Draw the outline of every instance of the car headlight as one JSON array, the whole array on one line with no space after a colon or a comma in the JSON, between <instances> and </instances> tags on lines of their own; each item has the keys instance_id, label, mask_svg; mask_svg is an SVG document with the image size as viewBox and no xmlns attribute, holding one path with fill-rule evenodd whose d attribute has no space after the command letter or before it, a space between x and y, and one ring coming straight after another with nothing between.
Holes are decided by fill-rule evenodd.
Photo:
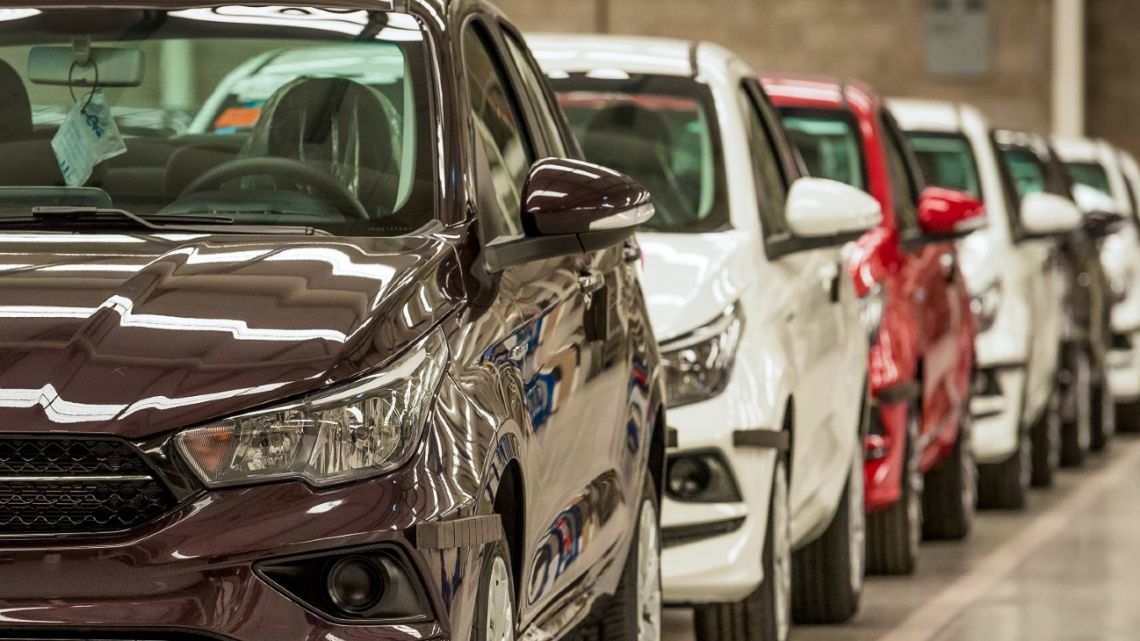
<instances>
[{"instance_id":1,"label":"car headlight","mask_svg":"<svg viewBox=\"0 0 1140 641\"><path fill-rule=\"evenodd\" d=\"M859 300L859 311L861 323L872 343L876 341L881 325L886 302L884 292L881 286L877 284L869 289Z\"/></svg>"},{"instance_id":2,"label":"car headlight","mask_svg":"<svg viewBox=\"0 0 1140 641\"><path fill-rule=\"evenodd\" d=\"M712 322L682 337L669 341L661 347L663 365L665 369L668 400L669 406L674 407L708 399L722 392L727 384L743 330L743 317L738 305L733 304Z\"/></svg>"},{"instance_id":3,"label":"car headlight","mask_svg":"<svg viewBox=\"0 0 1140 641\"><path fill-rule=\"evenodd\" d=\"M979 293L971 297L970 308L976 323L976 329L978 333L984 332L992 327L996 319L1001 303L1002 290L1000 280L996 280Z\"/></svg>"},{"instance_id":4,"label":"car headlight","mask_svg":"<svg viewBox=\"0 0 1140 641\"><path fill-rule=\"evenodd\" d=\"M445 369L447 350L443 336L437 330L419 345L379 372L287 405L225 419L214 424L182 431L174 438L177 449L207 486L212 488L299 478L315 486L325 486L390 472L406 462L419 443L426 416Z\"/></svg>"}]
</instances>

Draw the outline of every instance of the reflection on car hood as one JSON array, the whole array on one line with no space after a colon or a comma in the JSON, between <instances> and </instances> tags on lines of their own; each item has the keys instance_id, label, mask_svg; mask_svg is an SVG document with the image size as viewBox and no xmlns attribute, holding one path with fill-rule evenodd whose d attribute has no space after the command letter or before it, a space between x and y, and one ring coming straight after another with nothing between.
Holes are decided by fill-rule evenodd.
<instances>
[{"instance_id":1,"label":"reflection on car hood","mask_svg":"<svg viewBox=\"0 0 1140 641\"><path fill-rule=\"evenodd\" d=\"M743 288L748 270L740 265L744 239L743 232L726 232L699 234L638 233L638 240L644 255L645 268L641 276L649 313L658 340L663 342L698 328L712 320L723 310L738 299Z\"/></svg>"},{"instance_id":2,"label":"reflection on car hood","mask_svg":"<svg viewBox=\"0 0 1140 641\"><path fill-rule=\"evenodd\" d=\"M102 432L137 438L210 420L322 387L380 364L425 331L448 310L441 284L453 253L447 244L431 238L376 239L327 239L248 236L0 233L0 430L12 432Z\"/></svg>"},{"instance_id":3,"label":"reflection on car hood","mask_svg":"<svg viewBox=\"0 0 1140 641\"><path fill-rule=\"evenodd\" d=\"M999 276L1000 265L994 263L997 258L994 241L990 231L986 229L973 232L958 242L959 265L971 294L976 294L982 292L992 284Z\"/></svg>"}]
</instances>

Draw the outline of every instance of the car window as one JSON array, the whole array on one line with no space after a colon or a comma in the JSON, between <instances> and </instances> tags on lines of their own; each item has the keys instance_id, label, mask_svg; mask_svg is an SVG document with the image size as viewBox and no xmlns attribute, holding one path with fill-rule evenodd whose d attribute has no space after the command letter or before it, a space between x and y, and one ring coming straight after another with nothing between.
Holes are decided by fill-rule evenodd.
<instances>
[{"instance_id":1,"label":"car window","mask_svg":"<svg viewBox=\"0 0 1140 641\"><path fill-rule=\"evenodd\" d=\"M729 227L729 218L720 135L711 92L708 86L690 77L612 73L605 76L558 72L551 75L551 84L587 159L625 174L640 182L652 194L657 213L645 226L650 229L670 233L701 233Z\"/></svg>"},{"instance_id":2,"label":"car window","mask_svg":"<svg viewBox=\"0 0 1140 641\"><path fill-rule=\"evenodd\" d=\"M218 7L217 11L160 9L145 12L96 8L81 12L38 10L4 23L11 28L0 37L0 83L5 121L0 133L0 214L27 216L28 204L16 188L34 187L44 204L108 206L127 209L139 215L223 216L243 225L305 225L344 235L399 235L420 228L434 218L437 208L432 78L423 26L410 15L309 10L302 17L267 7ZM66 152L60 157L51 141L79 105L105 105L123 140L113 154L93 162ZM117 26L96 36L91 46L138 63L104 67L98 93L79 86L68 91L68 67L30 62L74 58L73 35L86 33L91 22ZM235 9L247 18L239 25L211 18ZM315 30L312 23L324 20L341 25L337 30Z\"/></svg>"},{"instance_id":3,"label":"car window","mask_svg":"<svg viewBox=\"0 0 1140 641\"><path fill-rule=\"evenodd\" d=\"M531 145L524 132L519 108L504 75L502 66L493 53L489 38L481 25L475 24L468 25L463 34L462 44L471 112L471 120L478 142L484 150L490 181L499 212L483 212L480 221L487 239L522 234L521 213L521 193L528 173L535 160Z\"/></svg>"},{"instance_id":4,"label":"car window","mask_svg":"<svg viewBox=\"0 0 1140 641\"><path fill-rule=\"evenodd\" d=\"M1097 190L1108 196L1113 196L1107 173L1103 165L1097 162L1066 162L1065 166L1074 182Z\"/></svg>"},{"instance_id":5,"label":"car window","mask_svg":"<svg viewBox=\"0 0 1140 641\"><path fill-rule=\"evenodd\" d=\"M1038 155L1031 150L1021 147L1013 146L1002 147L1000 152L1001 158L1015 185L1019 197L1023 197L1029 194L1047 191L1047 174L1045 168Z\"/></svg>"},{"instance_id":6,"label":"car window","mask_svg":"<svg viewBox=\"0 0 1140 641\"><path fill-rule=\"evenodd\" d=\"M880 118L880 126L883 133L882 137L891 184L892 197L897 225L900 230L918 230L917 206L919 197L918 188L914 181L912 173L908 169L906 152L903 147L904 143L893 124L885 118Z\"/></svg>"},{"instance_id":7,"label":"car window","mask_svg":"<svg viewBox=\"0 0 1140 641\"><path fill-rule=\"evenodd\" d=\"M751 94L746 88L742 88L740 98L745 114L749 148L756 186L759 210L763 232L767 239L785 235L789 232L785 214L787 195L787 185L780 163L779 153L768 127Z\"/></svg>"},{"instance_id":8,"label":"car window","mask_svg":"<svg viewBox=\"0 0 1140 641\"><path fill-rule=\"evenodd\" d=\"M551 99L542 76L536 69L535 64L515 34L507 29L502 32L511 56L522 77L525 98L537 120L537 124L552 154L559 157L565 157L567 152Z\"/></svg>"},{"instance_id":9,"label":"car window","mask_svg":"<svg viewBox=\"0 0 1140 641\"><path fill-rule=\"evenodd\" d=\"M810 175L838 181L860 189L866 189L866 174L862 149L853 119L848 112L837 110L813 110L788 108L781 110L781 118L789 139L796 148L804 162Z\"/></svg>"},{"instance_id":10,"label":"car window","mask_svg":"<svg viewBox=\"0 0 1140 641\"><path fill-rule=\"evenodd\" d=\"M980 200L984 199L975 158L971 144L965 137L959 134L916 132L908 132L908 137L928 183L933 185L965 192Z\"/></svg>"}]
</instances>

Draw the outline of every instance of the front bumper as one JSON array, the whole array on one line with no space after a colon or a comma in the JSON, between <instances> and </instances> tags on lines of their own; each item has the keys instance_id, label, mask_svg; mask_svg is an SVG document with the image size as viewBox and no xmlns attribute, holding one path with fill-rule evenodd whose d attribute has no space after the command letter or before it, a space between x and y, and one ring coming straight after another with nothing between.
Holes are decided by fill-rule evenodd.
<instances>
[{"instance_id":1,"label":"front bumper","mask_svg":"<svg viewBox=\"0 0 1140 641\"><path fill-rule=\"evenodd\" d=\"M677 430L678 446L670 455L693 451L714 449L722 453L736 479L742 501L737 503L685 503L666 497L663 502L662 526L665 531L702 530L715 532L718 525L732 523L733 527L726 533L667 546L662 553L662 574L664 598L669 605L683 605L737 601L747 596L759 586L764 577L761 564L777 450L763 447L738 447L733 426L733 386L731 382L728 391L709 400L669 410L669 424Z\"/></svg>"},{"instance_id":2,"label":"front bumper","mask_svg":"<svg viewBox=\"0 0 1140 641\"><path fill-rule=\"evenodd\" d=\"M424 579L432 575L425 555L415 549L408 534L415 529L406 516L375 507L392 504L402 482L389 478L318 492L300 483L285 483L205 493L159 520L124 535L94 537L0 541L0 600L6 635L15 630L61 638L99 638L98 630L126 631L138 638L163 639L162 631L177 630L187 635L248 641L283 641L293 639L320 641L352 641L356 640L415 641L442 636L444 630L438 622L442 604ZM339 623L317 613L271 585L254 569L261 562L294 555L343 550L382 544L400 549L415 569L413 575L430 598L435 615L425 620L375 624Z\"/></svg>"},{"instance_id":3,"label":"front bumper","mask_svg":"<svg viewBox=\"0 0 1140 641\"><path fill-rule=\"evenodd\" d=\"M998 463L1006 460L1016 452L1020 442L1023 410L1027 376L1024 365L1010 365L995 367L980 367L977 376L980 384L975 387L970 406L972 422L972 450L978 463Z\"/></svg>"},{"instance_id":4,"label":"front bumper","mask_svg":"<svg viewBox=\"0 0 1140 641\"><path fill-rule=\"evenodd\" d=\"M1108 354L1109 374L1109 382L1112 395L1117 402L1134 402L1140 400L1140 330L1135 330L1130 333L1114 334L1111 349Z\"/></svg>"}]
</instances>

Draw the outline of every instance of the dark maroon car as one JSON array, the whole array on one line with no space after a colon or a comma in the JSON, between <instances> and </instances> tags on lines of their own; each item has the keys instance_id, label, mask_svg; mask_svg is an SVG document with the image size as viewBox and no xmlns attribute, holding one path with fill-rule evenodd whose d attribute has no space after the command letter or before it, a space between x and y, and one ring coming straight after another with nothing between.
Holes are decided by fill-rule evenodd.
<instances>
[{"instance_id":1,"label":"dark maroon car","mask_svg":"<svg viewBox=\"0 0 1140 641\"><path fill-rule=\"evenodd\" d=\"M548 638L580 629L613 641L660 633L657 504L666 434L658 358L635 271L639 253L630 233L654 212L647 192L623 175L579 160L581 155L520 36L497 12L477 0L332 0L331 6L224 6L118 0L112 5L57 1L0 9L0 607L0 638L319 641Z\"/></svg>"}]
</instances>

